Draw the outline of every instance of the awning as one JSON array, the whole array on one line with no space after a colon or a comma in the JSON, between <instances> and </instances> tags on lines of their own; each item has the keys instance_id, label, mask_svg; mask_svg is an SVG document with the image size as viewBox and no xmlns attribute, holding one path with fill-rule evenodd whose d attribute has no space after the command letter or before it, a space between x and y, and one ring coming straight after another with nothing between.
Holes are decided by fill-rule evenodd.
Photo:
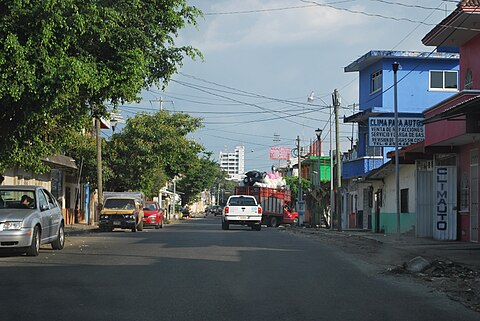
<instances>
[{"instance_id":1,"label":"awning","mask_svg":"<svg viewBox=\"0 0 480 321\"><path fill-rule=\"evenodd\" d=\"M42 160L53 169L62 169L77 170L78 168L74 159L70 157L63 155L56 155L54 156L50 156L43 159Z\"/></svg>"},{"instance_id":2,"label":"awning","mask_svg":"<svg viewBox=\"0 0 480 321\"><path fill-rule=\"evenodd\" d=\"M480 114L480 95L475 96L452 106L438 114L424 120L423 123L427 124L443 120L449 120L447 119L457 118L462 116L476 114Z\"/></svg>"}]
</instances>

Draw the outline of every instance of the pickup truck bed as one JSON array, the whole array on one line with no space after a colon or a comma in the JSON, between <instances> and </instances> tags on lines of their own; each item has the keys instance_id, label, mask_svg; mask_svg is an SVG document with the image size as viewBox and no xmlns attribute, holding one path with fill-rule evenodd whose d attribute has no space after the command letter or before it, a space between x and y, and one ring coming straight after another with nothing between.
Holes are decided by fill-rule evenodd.
<instances>
[{"instance_id":1,"label":"pickup truck bed","mask_svg":"<svg viewBox=\"0 0 480 321\"><path fill-rule=\"evenodd\" d=\"M223 210L222 219L222 229L228 230L230 224L243 225L248 226L257 231L261 230L262 213L262 209L255 198L255 197L247 195L233 195L229 197L226 205Z\"/></svg>"}]
</instances>

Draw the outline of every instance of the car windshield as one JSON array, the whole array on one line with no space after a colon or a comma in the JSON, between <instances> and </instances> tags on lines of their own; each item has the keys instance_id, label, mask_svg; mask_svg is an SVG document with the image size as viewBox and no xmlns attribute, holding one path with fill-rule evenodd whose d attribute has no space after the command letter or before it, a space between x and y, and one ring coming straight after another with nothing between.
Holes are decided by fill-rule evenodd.
<instances>
[{"instance_id":1,"label":"car windshield","mask_svg":"<svg viewBox=\"0 0 480 321\"><path fill-rule=\"evenodd\" d=\"M151 204L146 204L145 208L148 210L155 211L153 210L157 210L157 207L155 203L149 203Z\"/></svg>"},{"instance_id":2,"label":"car windshield","mask_svg":"<svg viewBox=\"0 0 480 321\"><path fill-rule=\"evenodd\" d=\"M133 209L135 208L135 204L134 200L128 199L107 199L105 202L104 208L107 209Z\"/></svg>"},{"instance_id":3,"label":"car windshield","mask_svg":"<svg viewBox=\"0 0 480 321\"><path fill-rule=\"evenodd\" d=\"M8 208L23 209L27 208L32 209L36 208L35 195L34 191L28 190L0 190L0 208Z\"/></svg>"},{"instance_id":4,"label":"car windshield","mask_svg":"<svg viewBox=\"0 0 480 321\"><path fill-rule=\"evenodd\" d=\"M234 206L255 206L257 205L255 201L255 199L248 197L232 197L229 201L229 205Z\"/></svg>"}]
</instances>

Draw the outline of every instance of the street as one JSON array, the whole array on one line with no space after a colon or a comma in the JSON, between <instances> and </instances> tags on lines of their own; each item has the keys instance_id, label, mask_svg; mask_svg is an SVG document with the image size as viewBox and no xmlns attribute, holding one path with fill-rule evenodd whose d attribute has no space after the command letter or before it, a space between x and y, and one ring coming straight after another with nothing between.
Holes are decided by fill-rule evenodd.
<instances>
[{"instance_id":1,"label":"street","mask_svg":"<svg viewBox=\"0 0 480 321\"><path fill-rule=\"evenodd\" d=\"M316 241L286 233L279 233L277 229L264 227L258 232L246 227L233 226L227 232L221 229L220 217L210 217L181 221L158 230L151 228L135 233L129 231L97 232L67 237L64 251L53 251L49 245L42 246L39 257L5 254L0 255L0 294L1 320L260 320L452 320L478 320L479 315L440 294L420 285L381 274L374 267Z\"/></svg>"}]
</instances>

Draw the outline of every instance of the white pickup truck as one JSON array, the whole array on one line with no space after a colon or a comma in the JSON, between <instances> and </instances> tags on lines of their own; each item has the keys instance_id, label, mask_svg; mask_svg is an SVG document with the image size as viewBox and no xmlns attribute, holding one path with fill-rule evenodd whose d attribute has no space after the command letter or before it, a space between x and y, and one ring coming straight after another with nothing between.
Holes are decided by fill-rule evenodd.
<instances>
[{"instance_id":1,"label":"white pickup truck","mask_svg":"<svg viewBox=\"0 0 480 321\"><path fill-rule=\"evenodd\" d=\"M223 210L222 219L222 230L228 230L230 224L245 225L250 227L254 230L261 231L262 210L261 206L257 202L254 196L246 195L231 195L228 199L226 204Z\"/></svg>"}]
</instances>

